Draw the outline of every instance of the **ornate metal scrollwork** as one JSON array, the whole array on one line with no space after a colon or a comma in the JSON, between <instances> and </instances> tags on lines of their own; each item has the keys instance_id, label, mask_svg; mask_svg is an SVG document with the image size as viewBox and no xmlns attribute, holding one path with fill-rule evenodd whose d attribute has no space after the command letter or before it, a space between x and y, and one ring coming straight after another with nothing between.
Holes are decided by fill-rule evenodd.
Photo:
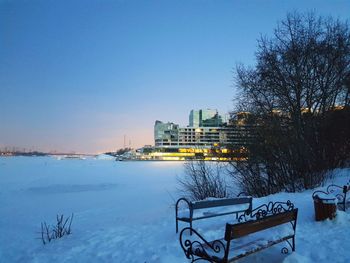
<instances>
[{"instance_id":1,"label":"ornate metal scrollwork","mask_svg":"<svg viewBox=\"0 0 350 263\"><path fill-rule=\"evenodd\" d=\"M249 210L240 215L238 219L238 222L243 222L251 220L257 220L265 217L269 215L274 215L282 212L294 210L294 204L289 200L286 202L270 202L266 204L264 204L250 211Z\"/></svg>"},{"instance_id":2,"label":"ornate metal scrollwork","mask_svg":"<svg viewBox=\"0 0 350 263\"><path fill-rule=\"evenodd\" d=\"M286 254L290 253L289 252L289 251L288 247L284 247L281 249L281 253ZM287 240L286 241L292 250L294 251L295 248L292 246L294 246L294 242L293 240L293 244L289 242L291 241Z\"/></svg>"},{"instance_id":3,"label":"ornate metal scrollwork","mask_svg":"<svg viewBox=\"0 0 350 263\"><path fill-rule=\"evenodd\" d=\"M289 253L289 249L287 247L283 247L281 250L281 253L284 254L288 254Z\"/></svg>"},{"instance_id":4,"label":"ornate metal scrollwork","mask_svg":"<svg viewBox=\"0 0 350 263\"><path fill-rule=\"evenodd\" d=\"M318 190L313 193L312 197L314 198L320 193L327 195L329 195L333 194L333 196L337 198L338 201L343 201L344 199L343 187L338 185L332 184L326 188L326 191Z\"/></svg>"},{"instance_id":5,"label":"ornate metal scrollwork","mask_svg":"<svg viewBox=\"0 0 350 263\"><path fill-rule=\"evenodd\" d=\"M343 201L345 197L344 194L344 187L333 184L332 184L327 187L327 192L334 195L338 200L339 201ZM346 190L345 191L346 193Z\"/></svg>"},{"instance_id":6,"label":"ornate metal scrollwork","mask_svg":"<svg viewBox=\"0 0 350 263\"><path fill-rule=\"evenodd\" d=\"M224 243L220 240L216 240L211 242L206 241L197 231L189 227L186 227L181 231L180 236L180 244L187 258L192 260L190 262L196 262L201 260L205 260L211 262L216 262L220 261L220 253L222 253L221 257L223 257L226 248ZM192 232L195 236L191 235L191 239L187 239L183 241L185 231L189 232L193 231Z\"/></svg>"},{"instance_id":7,"label":"ornate metal scrollwork","mask_svg":"<svg viewBox=\"0 0 350 263\"><path fill-rule=\"evenodd\" d=\"M329 185L326 189L326 191L318 190L313 193L312 197L315 199L315 198L319 198L318 195L319 194L321 193L325 195L333 195L333 198L328 198L330 199L334 199L334 197L337 199L338 203L338 207L343 207L341 208L345 211L346 210L347 194L350 190L350 187L349 182L347 185L341 186L333 184ZM320 198L323 199L325 198Z\"/></svg>"}]
</instances>

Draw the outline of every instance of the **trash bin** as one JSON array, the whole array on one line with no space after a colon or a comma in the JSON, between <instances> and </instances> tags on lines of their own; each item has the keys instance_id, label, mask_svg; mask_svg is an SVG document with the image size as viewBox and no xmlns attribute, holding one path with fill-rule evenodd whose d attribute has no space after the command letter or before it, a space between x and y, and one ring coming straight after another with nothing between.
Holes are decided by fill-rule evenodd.
<instances>
[{"instance_id":1,"label":"trash bin","mask_svg":"<svg viewBox=\"0 0 350 263\"><path fill-rule=\"evenodd\" d=\"M331 219L335 218L336 214L337 198L335 197L324 196L321 194L317 194L313 195L315 213L315 217L316 221L321 221L327 219Z\"/></svg>"}]
</instances>

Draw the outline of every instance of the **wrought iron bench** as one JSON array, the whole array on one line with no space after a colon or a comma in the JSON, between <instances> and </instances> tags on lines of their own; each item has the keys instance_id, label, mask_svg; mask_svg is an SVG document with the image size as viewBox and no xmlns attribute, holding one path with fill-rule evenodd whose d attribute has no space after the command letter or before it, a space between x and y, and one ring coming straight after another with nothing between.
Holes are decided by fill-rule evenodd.
<instances>
[{"instance_id":1,"label":"wrought iron bench","mask_svg":"<svg viewBox=\"0 0 350 263\"><path fill-rule=\"evenodd\" d=\"M264 204L247 213L242 214L239 218L237 223L233 224L227 223L226 225L224 237L221 239L210 241L205 240L197 231L189 227L184 228L180 234L180 244L187 258L193 262L202 260L206 260L210 262L226 263L231 262L279 243L286 241L294 252L295 250L295 235L297 220L298 209L289 201L285 203L280 202ZM287 247L283 247L281 252L286 254L289 251ZM192 230L195 235L188 235Z\"/></svg>"},{"instance_id":2,"label":"wrought iron bench","mask_svg":"<svg viewBox=\"0 0 350 263\"><path fill-rule=\"evenodd\" d=\"M349 184L341 186L334 184L330 184L326 189L326 191L324 191L318 190L314 192L312 196L314 197L320 194L332 196L333 195L337 200L337 205L340 210L346 211L346 208L350 207L350 199L347 199L347 195L348 191L350 194L350 186Z\"/></svg>"},{"instance_id":3,"label":"wrought iron bench","mask_svg":"<svg viewBox=\"0 0 350 263\"><path fill-rule=\"evenodd\" d=\"M177 200L175 208L176 220L176 233L178 233L178 222L181 221L189 223L192 229L192 222L196 220L232 214L236 214L237 218L239 213L250 211L252 208L252 197L248 196L239 196L235 198L227 198L207 200L191 202L185 198L181 198ZM179 214L179 206L183 201L188 209ZM227 207L231 206L223 211L215 211L211 208ZM193 213L201 209L211 210L209 212L205 211L201 214L199 213L196 215Z\"/></svg>"}]
</instances>

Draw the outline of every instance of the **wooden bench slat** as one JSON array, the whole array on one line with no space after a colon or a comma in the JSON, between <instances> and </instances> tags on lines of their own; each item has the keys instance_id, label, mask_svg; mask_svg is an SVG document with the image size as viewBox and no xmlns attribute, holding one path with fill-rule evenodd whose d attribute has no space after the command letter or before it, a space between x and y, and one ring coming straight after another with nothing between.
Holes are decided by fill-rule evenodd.
<instances>
[{"instance_id":1,"label":"wooden bench slat","mask_svg":"<svg viewBox=\"0 0 350 263\"><path fill-rule=\"evenodd\" d=\"M257 221L249 221L244 223L238 224L227 224L225 235L225 240L227 241L245 236L249 234L257 232L266 229L279 225L289 222L294 221L297 216L297 209L292 210L294 211L289 211L282 213L270 216L260 219Z\"/></svg>"},{"instance_id":2,"label":"wooden bench slat","mask_svg":"<svg viewBox=\"0 0 350 263\"><path fill-rule=\"evenodd\" d=\"M265 245L256 247L256 248L246 251L246 253L243 253L239 255L233 257L229 259L228 260L229 263L233 262L239 259L252 254L254 253L270 247L274 245L285 241L289 239L293 238L293 236L287 236L285 237L284 237L274 241L270 241Z\"/></svg>"},{"instance_id":3,"label":"wooden bench slat","mask_svg":"<svg viewBox=\"0 0 350 263\"><path fill-rule=\"evenodd\" d=\"M238 214L243 212L250 211L252 207L252 197L248 196L244 196L246 197L242 197L219 199L215 199L202 201L190 202L185 198L181 198L177 201L175 206L176 224L176 234L178 231L178 222L182 221L190 223L190 227L192 227L192 222L196 220L232 214L236 214L238 217ZM194 213L197 210L203 209L207 209L219 207L226 207L229 206L233 207L229 209L224 209L227 211L215 211L211 213L195 216ZM189 211L188 215L184 216L179 214L179 203L183 203L187 204Z\"/></svg>"},{"instance_id":4,"label":"wooden bench slat","mask_svg":"<svg viewBox=\"0 0 350 263\"><path fill-rule=\"evenodd\" d=\"M259 251L265 249L274 245L285 241L289 239L293 238L293 235L288 235L277 239L270 240L262 238L258 238L253 240L248 241L247 243L243 243L233 244L230 247L229 255L231 255L227 262L231 262ZM197 247L203 248L207 251L211 250L206 243L201 243L200 245L198 244L193 247L193 251L195 255L200 256L205 256L205 254L201 253L201 249L196 250ZM209 253L208 252L208 256L215 260L220 261L224 256L224 251L221 251L221 254ZM263 245L259 243L265 241L267 242ZM241 251L237 253L240 249Z\"/></svg>"},{"instance_id":5,"label":"wooden bench slat","mask_svg":"<svg viewBox=\"0 0 350 263\"><path fill-rule=\"evenodd\" d=\"M223 199L213 200L201 201L193 202L192 204L192 208L195 209L209 208L223 206L239 205L242 204L250 203L252 199L251 197L237 197L239 198Z\"/></svg>"},{"instance_id":6,"label":"wooden bench slat","mask_svg":"<svg viewBox=\"0 0 350 263\"><path fill-rule=\"evenodd\" d=\"M236 209L238 210L233 210L227 211L229 210L223 211L206 211L201 214L196 215L194 214L193 214L191 219L190 215L190 211L182 212L184 213L179 214L177 218L182 221L187 221L191 220L193 221L208 218L219 216L223 216L231 214L243 213L244 212L248 210L246 209L239 209L241 210Z\"/></svg>"},{"instance_id":7,"label":"wooden bench slat","mask_svg":"<svg viewBox=\"0 0 350 263\"><path fill-rule=\"evenodd\" d=\"M229 212L217 213L207 214L200 217L195 217L192 219L193 221L202 219L215 217L219 216L223 216L231 214L235 214L244 212L247 210L236 210L238 211Z\"/></svg>"}]
</instances>

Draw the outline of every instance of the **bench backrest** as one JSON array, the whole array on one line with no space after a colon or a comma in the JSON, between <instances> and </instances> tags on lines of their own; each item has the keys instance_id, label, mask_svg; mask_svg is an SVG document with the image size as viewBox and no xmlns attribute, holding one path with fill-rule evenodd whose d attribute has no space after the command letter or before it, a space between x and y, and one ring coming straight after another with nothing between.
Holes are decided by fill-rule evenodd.
<instances>
[{"instance_id":1,"label":"bench backrest","mask_svg":"<svg viewBox=\"0 0 350 263\"><path fill-rule=\"evenodd\" d=\"M228 241L242 237L247 235L253 233L270 228L276 226L289 222L296 221L298 209L292 209L294 210L279 213L274 215L269 216L256 220L246 222L237 224L226 224L225 236L225 240Z\"/></svg>"},{"instance_id":2,"label":"bench backrest","mask_svg":"<svg viewBox=\"0 0 350 263\"><path fill-rule=\"evenodd\" d=\"M193 210L197 209L210 208L217 207L234 205L247 204L251 205L252 203L252 197L236 197L238 198L233 198L219 199L209 200L193 202L191 204Z\"/></svg>"}]
</instances>

